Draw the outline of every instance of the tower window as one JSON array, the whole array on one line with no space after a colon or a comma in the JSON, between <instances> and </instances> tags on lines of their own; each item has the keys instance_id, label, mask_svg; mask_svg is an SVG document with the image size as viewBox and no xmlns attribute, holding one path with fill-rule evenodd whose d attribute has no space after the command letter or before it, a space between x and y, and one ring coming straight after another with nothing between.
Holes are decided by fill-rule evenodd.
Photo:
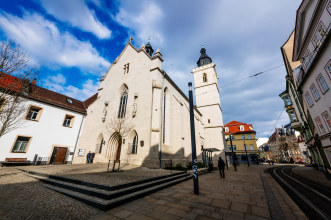
<instances>
[{"instance_id":1,"label":"tower window","mask_svg":"<svg viewBox=\"0 0 331 220\"><path fill-rule=\"evenodd\" d=\"M205 73L203 73L203 82L207 82L207 74Z\"/></svg>"},{"instance_id":2,"label":"tower window","mask_svg":"<svg viewBox=\"0 0 331 220\"><path fill-rule=\"evenodd\" d=\"M208 123L210 123L210 119L208 119Z\"/></svg>"}]
</instances>

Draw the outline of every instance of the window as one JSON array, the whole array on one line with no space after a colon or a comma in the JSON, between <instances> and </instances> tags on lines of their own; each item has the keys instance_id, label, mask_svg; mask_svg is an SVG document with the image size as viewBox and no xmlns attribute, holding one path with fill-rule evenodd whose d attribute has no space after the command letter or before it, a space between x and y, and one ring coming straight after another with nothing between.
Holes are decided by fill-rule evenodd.
<instances>
[{"instance_id":1,"label":"window","mask_svg":"<svg viewBox=\"0 0 331 220\"><path fill-rule=\"evenodd\" d=\"M250 145L250 150L254 150L254 145Z\"/></svg>"},{"instance_id":2,"label":"window","mask_svg":"<svg viewBox=\"0 0 331 220\"><path fill-rule=\"evenodd\" d=\"M210 123L210 119L208 119L208 123Z\"/></svg>"},{"instance_id":3,"label":"window","mask_svg":"<svg viewBox=\"0 0 331 220\"><path fill-rule=\"evenodd\" d=\"M129 63L125 64L123 70L124 68L124 74L128 73L129 71Z\"/></svg>"},{"instance_id":4,"label":"window","mask_svg":"<svg viewBox=\"0 0 331 220\"><path fill-rule=\"evenodd\" d=\"M245 140L246 139L245 135L242 135L242 139Z\"/></svg>"},{"instance_id":5,"label":"window","mask_svg":"<svg viewBox=\"0 0 331 220\"><path fill-rule=\"evenodd\" d=\"M5 104L6 100L7 99L1 98L0 99L0 111L1 111Z\"/></svg>"},{"instance_id":6,"label":"window","mask_svg":"<svg viewBox=\"0 0 331 220\"><path fill-rule=\"evenodd\" d=\"M314 97L314 98L316 102L319 98L320 100L320 96L315 85L316 84L312 84L312 87L311 85L310 89Z\"/></svg>"},{"instance_id":7,"label":"window","mask_svg":"<svg viewBox=\"0 0 331 220\"><path fill-rule=\"evenodd\" d=\"M26 152L31 139L31 137L23 136L18 136L16 139L15 143L11 151L13 153L24 153Z\"/></svg>"},{"instance_id":8,"label":"window","mask_svg":"<svg viewBox=\"0 0 331 220\"><path fill-rule=\"evenodd\" d=\"M41 115L42 109L42 108L34 106L30 106L30 107L26 116L26 119L29 120L35 121L39 121Z\"/></svg>"},{"instance_id":9,"label":"window","mask_svg":"<svg viewBox=\"0 0 331 220\"><path fill-rule=\"evenodd\" d=\"M326 132L321 120L320 121L320 117L319 116L315 118L315 120L320 130L321 135L322 134L325 134Z\"/></svg>"},{"instance_id":10,"label":"window","mask_svg":"<svg viewBox=\"0 0 331 220\"><path fill-rule=\"evenodd\" d=\"M166 109L167 111L166 106L167 108L166 104L167 98L166 100L167 96L167 89L164 90L163 99L163 122L162 129L163 127L162 131L163 135L162 133L163 136L162 137L163 143L165 143L166 137L165 138L166 134Z\"/></svg>"},{"instance_id":11,"label":"window","mask_svg":"<svg viewBox=\"0 0 331 220\"><path fill-rule=\"evenodd\" d=\"M231 139L234 140L235 140L235 136L233 135L231 135Z\"/></svg>"},{"instance_id":12,"label":"window","mask_svg":"<svg viewBox=\"0 0 331 220\"><path fill-rule=\"evenodd\" d=\"M63 125L65 127L72 127L73 126L74 116L68 115L66 115L64 120Z\"/></svg>"},{"instance_id":13,"label":"window","mask_svg":"<svg viewBox=\"0 0 331 220\"><path fill-rule=\"evenodd\" d=\"M292 105L292 103L289 97L290 96L287 96L283 99L285 99L285 105L287 106Z\"/></svg>"},{"instance_id":14,"label":"window","mask_svg":"<svg viewBox=\"0 0 331 220\"><path fill-rule=\"evenodd\" d=\"M325 80L324 81L324 76L323 78L322 74L320 74L317 79L317 81L323 94L329 89Z\"/></svg>"},{"instance_id":15,"label":"window","mask_svg":"<svg viewBox=\"0 0 331 220\"><path fill-rule=\"evenodd\" d=\"M319 25L318 25L317 29L313 38L313 44L315 47L319 47L321 44L326 35L326 31L324 26L322 22L321 21Z\"/></svg>"},{"instance_id":16,"label":"window","mask_svg":"<svg viewBox=\"0 0 331 220\"><path fill-rule=\"evenodd\" d=\"M225 132L229 132L229 128L227 127L225 127Z\"/></svg>"},{"instance_id":17,"label":"window","mask_svg":"<svg viewBox=\"0 0 331 220\"><path fill-rule=\"evenodd\" d=\"M233 151L236 151L237 149L236 145L233 145ZM232 151L231 146L229 146L228 149L230 151Z\"/></svg>"},{"instance_id":18,"label":"window","mask_svg":"<svg viewBox=\"0 0 331 220\"><path fill-rule=\"evenodd\" d=\"M207 82L207 74L205 73L203 73L203 82Z\"/></svg>"},{"instance_id":19,"label":"window","mask_svg":"<svg viewBox=\"0 0 331 220\"><path fill-rule=\"evenodd\" d=\"M137 154L138 139L137 133L133 139L132 146L132 154Z\"/></svg>"},{"instance_id":20,"label":"window","mask_svg":"<svg viewBox=\"0 0 331 220\"><path fill-rule=\"evenodd\" d=\"M306 70L307 70L313 58L313 54L310 53L309 49L307 49L305 54L302 60L303 65Z\"/></svg>"},{"instance_id":21,"label":"window","mask_svg":"<svg viewBox=\"0 0 331 220\"><path fill-rule=\"evenodd\" d=\"M119 109L118 114L118 118L124 118L125 116L127 103L128 93L127 88L125 88L122 93L120 101Z\"/></svg>"},{"instance_id":22,"label":"window","mask_svg":"<svg viewBox=\"0 0 331 220\"><path fill-rule=\"evenodd\" d=\"M289 113L291 121L292 122L297 121L296 115L295 112L292 111L290 112Z\"/></svg>"},{"instance_id":23,"label":"window","mask_svg":"<svg viewBox=\"0 0 331 220\"><path fill-rule=\"evenodd\" d=\"M325 69L331 81L331 58L325 67Z\"/></svg>"},{"instance_id":24,"label":"window","mask_svg":"<svg viewBox=\"0 0 331 220\"><path fill-rule=\"evenodd\" d=\"M249 135L251 134L247 135L247 139L252 139L251 135Z\"/></svg>"},{"instance_id":25,"label":"window","mask_svg":"<svg viewBox=\"0 0 331 220\"><path fill-rule=\"evenodd\" d=\"M248 146L246 145L244 145L244 150L248 150Z\"/></svg>"},{"instance_id":26,"label":"window","mask_svg":"<svg viewBox=\"0 0 331 220\"><path fill-rule=\"evenodd\" d=\"M307 91L305 95L307 101L310 108L313 104L313 101L308 91Z\"/></svg>"},{"instance_id":27,"label":"window","mask_svg":"<svg viewBox=\"0 0 331 220\"><path fill-rule=\"evenodd\" d=\"M331 132L331 120L329 115L327 111L326 111L322 113L322 116L325 122L328 126L328 128Z\"/></svg>"},{"instance_id":28,"label":"window","mask_svg":"<svg viewBox=\"0 0 331 220\"><path fill-rule=\"evenodd\" d=\"M240 127L240 131L244 131L244 126L242 124Z\"/></svg>"}]
</instances>

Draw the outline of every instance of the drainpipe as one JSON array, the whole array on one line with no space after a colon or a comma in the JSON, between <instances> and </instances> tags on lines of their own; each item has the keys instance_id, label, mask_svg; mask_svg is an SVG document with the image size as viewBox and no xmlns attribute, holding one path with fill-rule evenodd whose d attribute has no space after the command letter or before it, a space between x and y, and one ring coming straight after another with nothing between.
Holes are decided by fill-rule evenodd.
<instances>
[{"instance_id":1,"label":"drainpipe","mask_svg":"<svg viewBox=\"0 0 331 220\"><path fill-rule=\"evenodd\" d=\"M85 116L84 114L80 125L79 131L77 136L74 150L72 159L71 163L73 163L73 161L75 154L76 149L78 142L78 141L80 134L83 122L85 118Z\"/></svg>"},{"instance_id":2,"label":"drainpipe","mask_svg":"<svg viewBox=\"0 0 331 220\"><path fill-rule=\"evenodd\" d=\"M164 85L165 71L161 72L163 73L162 81L161 94L160 100L161 102L160 109L161 107L160 116L160 127L159 132L160 130L159 141L159 165L161 169L162 167L162 149L163 141L162 143L163 129L163 114L166 114L163 111L163 103L164 89Z\"/></svg>"}]
</instances>

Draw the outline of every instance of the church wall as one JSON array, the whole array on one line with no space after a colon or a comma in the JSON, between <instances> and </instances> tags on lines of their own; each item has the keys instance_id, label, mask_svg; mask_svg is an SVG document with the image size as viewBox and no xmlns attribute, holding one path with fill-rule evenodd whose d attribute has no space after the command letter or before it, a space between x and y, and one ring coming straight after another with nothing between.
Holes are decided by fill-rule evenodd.
<instances>
[{"instance_id":1,"label":"church wall","mask_svg":"<svg viewBox=\"0 0 331 220\"><path fill-rule=\"evenodd\" d=\"M123 138L125 141L122 146L121 153L121 163L127 163L144 166L153 167L159 167L159 147L161 127L161 96L163 103L162 90L167 87L166 93L165 130L165 142L162 146L162 166L175 165L179 163L185 166L187 161L191 161L191 144L189 110L189 104L185 97L184 97L165 76L162 88L163 73L161 70L161 59L155 58L151 59L144 51L138 51L128 43L121 55L116 59L106 74L101 80L98 97L93 104L90 105L87 111L88 113L82 129L82 133L79 139L78 146L75 155L74 163L86 163L86 153L89 151L96 152L96 155L94 162L108 162L109 158L113 162L116 148L111 137L113 133L107 127L112 117L117 118L121 94L126 85L128 89L128 96L126 114L129 123L132 125L138 136L138 141L137 154L131 154L132 141L134 136L132 133ZM204 131L201 119L201 115L195 110L196 145L197 155L201 155L201 147L204 137ZM97 153L97 144L100 140L100 134L103 135L105 143L102 147L101 155ZM136 103L137 109L135 117L132 117L133 104ZM85 156L78 156L79 149L85 149ZM124 74L124 65L129 63L129 72ZM102 120L105 111L107 111L104 123ZM144 145L140 146L143 140ZM108 106L104 105L108 101Z\"/></svg>"}]
</instances>

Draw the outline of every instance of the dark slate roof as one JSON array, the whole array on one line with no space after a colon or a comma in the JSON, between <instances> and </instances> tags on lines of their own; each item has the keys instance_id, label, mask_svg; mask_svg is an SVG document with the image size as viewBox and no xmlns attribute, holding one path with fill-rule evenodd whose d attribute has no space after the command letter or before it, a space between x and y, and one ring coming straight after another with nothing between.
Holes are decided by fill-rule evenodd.
<instances>
[{"instance_id":1,"label":"dark slate roof","mask_svg":"<svg viewBox=\"0 0 331 220\"><path fill-rule=\"evenodd\" d=\"M212 59L206 54L206 50L205 48L201 48L200 52L201 54L199 60L197 62L198 67L200 67L200 66L208 64L212 62Z\"/></svg>"}]
</instances>

